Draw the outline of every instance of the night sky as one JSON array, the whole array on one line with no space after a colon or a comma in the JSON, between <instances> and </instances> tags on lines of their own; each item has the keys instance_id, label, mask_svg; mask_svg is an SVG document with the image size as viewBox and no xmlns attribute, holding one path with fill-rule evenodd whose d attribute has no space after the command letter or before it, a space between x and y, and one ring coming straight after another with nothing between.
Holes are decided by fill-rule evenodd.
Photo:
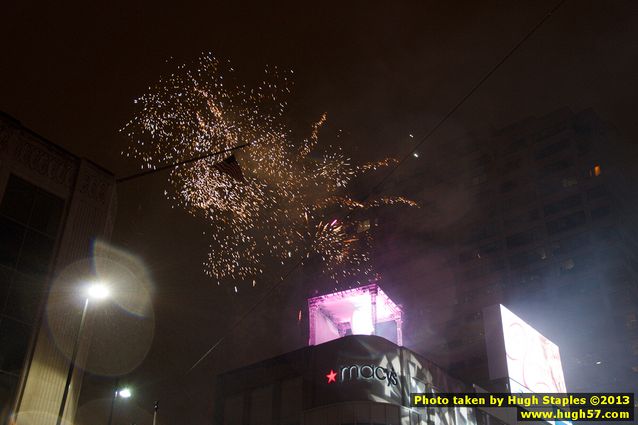
<instances>
[{"instance_id":1,"label":"night sky","mask_svg":"<svg viewBox=\"0 0 638 425\"><path fill-rule=\"evenodd\" d=\"M517 1L322 2L318 3L212 2L76 2L8 2L3 8L0 32L3 42L0 76L0 109L21 121L27 127L77 155L92 160L121 177L135 172L138 164L119 155L129 141L118 131L134 112L133 100L178 64L192 62L205 50L230 61L247 82L259 77L266 63L294 71L295 83L287 117L295 129L306 132L324 111L328 114L327 132L343 129L343 149L358 160L374 160L387 155L401 157L415 147L409 133L420 139L557 4L557 0ZM118 185L118 214L112 244L140 257L152 277L154 288L155 338L143 363L121 379L137 389L136 397L118 407L119 423L150 423L153 400L161 400L161 423L210 424L215 372L303 346L303 329L296 329L297 312L316 281L311 270L299 270L244 321L194 372L186 373L193 364L262 293L264 286L236 295L204 276L201 264L208 248L204 224L168 204L163 195L167 174L158 174ZM498 129L527 117L543 115L566 106L576 112L589 107L618 130L619 139L634 144L638 133L638 5L635 1L569 0L489 78L423 147L423 154L402 164L402 173L416 172L438 161L430 145L464 135ZM112 378L88 374L79 417L105 414ZM418 201L426 203L445 195L433 193ZM363 195L370 188L362 183L356 190ZM405 273L416 266L407 262Z\"/></svg>"}]
</instances>

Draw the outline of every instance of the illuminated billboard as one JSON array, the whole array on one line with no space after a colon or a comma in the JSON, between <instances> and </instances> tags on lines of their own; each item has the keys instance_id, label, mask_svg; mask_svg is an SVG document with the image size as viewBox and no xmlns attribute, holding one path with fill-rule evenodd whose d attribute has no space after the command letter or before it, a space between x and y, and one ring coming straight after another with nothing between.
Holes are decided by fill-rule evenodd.
<instances>
[{"instance_id":1,"label":"illuminated billboard","mask_svg":"<svg viewBox=\"0 0 638 425\"><path fill-rule=\"evenodd\" d=\"M508 376L510 380L510 391L514 393L523 392L546 393L566 393L566 387L560 358L559 347L502 305L500 305L500 311Z\"/></svg>"},{"instance_id":2,"label":"illuminated billboard","mask_svg":"<svg viewBox=\"0 0 638 425\"><path fill-rule=\"evenodd\" d=\"M309 315L309 345L317 345L348 335L375 335L383 337L397 344L402 346L402 336L401 332L402 320L402 310L375 283L356 288L315 297L308 299Z\"/></svg>"},{"instance_id":3,"label":"illuminated billboard","mask_svg":"<svg viewBox=\"0 0 638 425\"><path fill-rule=\"evenodd\" d=\"M513 393L562 393L567 392L560 357L559 347L505 307L501 305L494 305L483 309L483 321L490 379L493 383L500 382L507 382L508 387L501 390Z\"/></svg>"}]
</instances>

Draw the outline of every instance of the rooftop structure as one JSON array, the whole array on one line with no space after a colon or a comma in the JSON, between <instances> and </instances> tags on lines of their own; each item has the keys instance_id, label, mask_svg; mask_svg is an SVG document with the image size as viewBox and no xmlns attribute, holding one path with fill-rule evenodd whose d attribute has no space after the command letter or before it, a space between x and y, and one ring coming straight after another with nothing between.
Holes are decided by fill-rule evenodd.
<instances>
[{"instance_id":1,"label":"rooftop structure","mask_svg":"<svg viewBox=\"0 0 638 425\"><path fill-rule=\"evenodd\" d=\"M397 344L402 346L402 309L387 296L376 283L365 286L315 297L308 299L309 315L309 345L321 344L348 335L379 335Z\"/></svg>"}]
</instances>

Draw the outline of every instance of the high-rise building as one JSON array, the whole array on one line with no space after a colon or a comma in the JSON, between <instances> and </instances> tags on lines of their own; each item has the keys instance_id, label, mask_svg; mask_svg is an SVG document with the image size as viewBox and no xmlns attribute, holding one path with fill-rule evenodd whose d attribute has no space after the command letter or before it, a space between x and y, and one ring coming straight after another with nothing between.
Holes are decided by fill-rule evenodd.
<instances>
[{"instance_id":1,"label":"high-rise building","mask_svg":"<svg viewBox=\"0 0 638 425\"><path fill-rule=\"evenodd\" d=\"M408 193L423 193L424 211L416 212L435 224L426 232L432 246L439 246L439 250L423 250L424 258L434 252L438 255L421 274L402 288L400 280L392 283L392 295L405 303L407 345L432 358L454 375L478 383L488 379L482 312L484 307L500 303L515 309L522 318L560 345L568 391L638 391L638 235L636 224L637 184L632 172L633 160L623 148L615 131L590 110L577 113L564 109L539 118L530 118L498 131L433 146L430 155L420 155L428 163L417 171L398 180L397 185Z\"/></svg>"},{"instance_id":2,"label":"high-rise building","mask_svg":"<svg viewBox=\"0 0 638 425\"><path fill-rule=\"evenodd\" d=\"M55 425L69 368L70 348L77 332L81 307L75 304L71 294L61 295L70 297L64 309L47 308L53 279L72 263L90 257L95 239L109 239L115 214L115 182L114 175L89 161L75 156L31 131L9 116L0 114L0 424L8 423L11 416L19 423ZM81 369L75 369L64 417L65 421L73 421L82 376ZM86 345L82 343L79 358L86 355Z\"/></svg>"}]
</instances>

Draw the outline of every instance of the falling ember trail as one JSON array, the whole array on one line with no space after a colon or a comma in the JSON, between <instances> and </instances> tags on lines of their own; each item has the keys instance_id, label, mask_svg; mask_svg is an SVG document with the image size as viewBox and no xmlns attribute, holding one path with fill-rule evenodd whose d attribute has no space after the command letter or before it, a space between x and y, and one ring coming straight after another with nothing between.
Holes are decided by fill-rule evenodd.
<instances>
[{"instance_id":1,"label":"falling ember trail","mask_svg":"<svg viewBox=\"0 0 638 425\"><path fill-rule=\"evenodd\" d=\"M137 159L143 172L181 163L169 173L170 190L164 193L170 201L193 215L204 219L211 225L205 236L211 238L210 251L204 265L206 273L216 280L231 278L255 286L255 278L263 273L266 260L274 258L283 264L301 258L319 258L324 274L337 281L349 276L370 274L369 254L370 234L357 234L354 220L326 220L325 216L342 210L349 211L353 206L369 208L393 204L416 205L411 201L398 197L384 197L361 205L347 195L347 187L355 176L394 163L392 159L357 166L338 149L329 147L325 152L316 152L320 129L327 119L326 113L312 127L310 137L297 142L283 119L292 80L291 73L267 66L261 84L252 88L238 82L231 64L203 54L193 66L182 66L150 88L148 92L136 100L139 110L122 130L132 141L123 155ZM244 179L237 179L220 170L219 164L228 159L229 153L211 154L245 144L249 145L234 154Z\"/></svg>"}]
</instances>

